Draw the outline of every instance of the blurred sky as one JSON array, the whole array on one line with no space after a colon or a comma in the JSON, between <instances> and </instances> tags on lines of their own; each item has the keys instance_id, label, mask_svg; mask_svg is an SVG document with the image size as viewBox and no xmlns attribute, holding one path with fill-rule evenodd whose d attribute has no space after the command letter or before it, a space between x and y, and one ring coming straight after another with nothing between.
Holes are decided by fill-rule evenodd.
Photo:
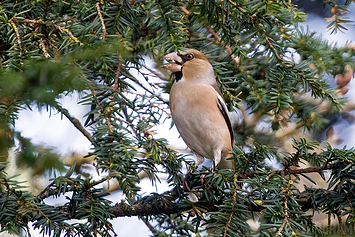
<instances>
[{"instance_id":1,"label":"blurred sky","mask_svg":"<svg viewBox=\"0 0 355 237\"><path fill-rule=\"evenodd\" d=\"M32 138L32 143L43 145L54 148L60 153L64 155L74 152L84 154L88 152L91 146L87 139L63 116L53 111L49 112L45 110L39 111L34 107L32 111L28 110L24 110L19 113L19 118L16 124L16 130L22 132L23 137ZM305 28L309 27L310 31L316 31L331 42L335 43L339 46L343 45L349 40L355 40L355 30L354 23L346 25L349 31L345 34L340 32L332 35L327 31L326 27L329 23L324 18L314 14L308 14L307 22L300 25ZM151 235L149 231L143 222L134 217L129 218L117 218L113 220L116 232L122 237L129 237L133 235L142 237ZM75 94L63 98L61 102L64 108L68 109L70 113L84 123L85 119L83 115L89 111L90 107L76 104L82 95ZM157 128L158 135L155 137L164 137L168 139L174 147L185 150L186 146L180 138L175 128L169 129L171 122L168 118L164 123ZM346 135L348 137L341 145L355 146L355 139L352 139L355 133L355 126L344 121L334 125L339 136ZM141 194L153 192L162 192L169 189L165 182L155 187L151 185L150 181L146 179L141 182L142 191ZM123 197L120 192L116 192L108 198L114 202L119 202ZM355 97L355 84L353 80L350 83L350 89L347 95L353 98ZM350 11L346 16L355 20L355 4L351 4ZM154 67L153 62L147 59L147 63L149 67ZM37 231L33 231L32 236L40 236ZM49 199L48 202L54 203L59 201L55 201ZM168 99L168 94L163 96ZM65 202L65 199L59 200Z\"/></svg>"}]
</instances>

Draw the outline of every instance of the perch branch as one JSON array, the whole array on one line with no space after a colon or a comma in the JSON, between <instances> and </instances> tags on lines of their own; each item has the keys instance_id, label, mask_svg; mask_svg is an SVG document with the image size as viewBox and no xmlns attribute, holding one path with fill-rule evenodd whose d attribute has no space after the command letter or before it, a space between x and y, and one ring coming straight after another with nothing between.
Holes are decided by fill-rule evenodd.
<instances>
[{"instance_id":1,"label":"perch branch","mask_svg":"<svg viewBox=\"0 0 355 237\"><path fill-rule=\"evenodd\" d=\"M320 171L332 169L335 166L333 165L328 165L324 167L311 167L302 169L286 170L277 170L271 171L275 174L281 174L283 171L285 175L290 175L307 173L320 172ZM241 179L252 178L256 176L264 175L266 174L258 171L255 172L251 172L242 174L241 172L239 175L238 174L240 180Z\"/></svg>"}]
</instances>

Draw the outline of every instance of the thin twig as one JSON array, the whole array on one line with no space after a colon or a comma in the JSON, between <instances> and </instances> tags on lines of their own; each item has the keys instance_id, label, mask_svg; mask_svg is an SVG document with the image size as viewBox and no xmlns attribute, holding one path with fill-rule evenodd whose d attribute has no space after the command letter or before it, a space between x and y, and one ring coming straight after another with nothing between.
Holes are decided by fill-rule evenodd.
<instances>
[{"instance_id":1,"label":"thin twig","mask_svg":"<svg viewBox=\"0 0 355 237\"><path fill-rule=\"evenodd\" d=\"M283 62L282 58L281 57L277 52L273 45L271 43L267 35L265 35L263 31L257 23L258 22L254 21L254 26L256 27L259 32L259 33L263 35L265 39L267 44L278 60L279 61Z\"/></svg>"},{"instance_id":2,"label":"thin twig","mask_svg":"<svg viewBox=\"0 0 355 237\"><path fill-rule=\"evenodd\" d=\"M27 225L25 225L28 237L31 237L30 229L29 228L28 223L25 224Z\"/></svg>"},{"instance_id":3,"label":"thin twig","mask_svg":"<svg viewBox=\"0 0 355 237\"><path fill-rule=\"evenodd\" d=\"M81 44L79 45L83 45L84 44L80 42L68 29L58 26L60 25L55 24L54 25L58 30L66 32L71 39L75 42Z\"/></svg>"},{"instance_id":4,"label":"thin twig","mask_svg":"<svg viewBox=\"0 0 355 237\"><path fill-rule=\"evenodd\" d=\"M110 176L105 176L107 177L104 177L97 181L92 182L92 183L88 186L93 187L104 182L109 180Z\"/></svg>"},{"instance_id":5,"label":"thin twig","mask_svg":"<svg viewBox=\"0 0 355 237\"><path fill-rule=\"evenodd\" d=\"M344 225L342 221L342 219L339 215L338 217L338 221L342 235L343 236L347 235L346 234L344 230Z\"/></svg>"},{"instance_id":6,"label":"thin twig","mask_svg":"<svg viewBox=\"0 0 355 237\"><path fill-rule=\"evenodd\" d=\"M274 235L276 236L280 235L285 226L286 223L288 227L289 227L291 231L293 236L297 236L295 232L293 231L292 227L289 222L288 217L289 219L288 208L288 199L290 191L292 186L287 187L286 185L285 174L284 170L282 170L281 173L282 178L283 182L283 187L285 192L284 201L284 219L282 224L278 230L278 232ZM288 182L290 186L292 183Z\"/></svg>"},{"instance_id":7,"label":"thin twig","mask_svg":"<svg viewBox=\"0 0 355 237\"><path fill-rule=\"evenodd\" d=\"M47 197L50 196L46 194L47 191L49 187L51 187L54 183L55 185L55 180L54 180L48 185L47 186L47 187L40 192L37 196L42 200Z\"/></svg>"},{"instance_id":8,"label":"thin twig","mask_svg":"<svg viewBox=\"0 0 355 237\"><path fill-rule=\"evenodd\" d=\"M288 197L288 190L285 183L285 173L283 169L281 172L281 173L284 191L285 191L284 206L284 219L282 224L275 235L276 236L280 235L286 224L287 222L288 224L288 207L287 203Z\"/></svg>"},{"instance_id":9,"label":"thin twig","mask_svg":"<svg viewBox=\"0 0 355 237\"><path fill-rule=\"evenodd\" d=\"M40 44L44 55L46 58L50 58L51 57L47 50L46 49L45 45L42 38L40 40Z\"/></svg>"},{"instance_id":10,"label":"thin twig","mask_svg":"<svg viewBox=\"0 0 355 237\"><path fill-rule=\"evenodd\" d=\"M143 221L150 230L154 236L157 236L159 233L149 222L147 218L148 217L141 217L140 219Z\"/></svg>"},{"instance_id":11,"label":"thin twig","mask_svg":"<svg viewBox=\"0 0 355 237\"><path fill-rule=\"evenodd\" d=\"M228 0L229 4L230 3L237 8L240 12L245 13L246 11L246 10L242 8L235 3L231 0Z\"/></svg>"},{"instance_id":12,"label":"thin twig","mask_svg":"<svg viewBox=\"0 0 355 237\"><path fill-rule=\"evenodd\" d=\"M154 70L153 70L150 68L144 65L143 66L143 67L155 76L165 81L168 79L163 76L158 72Z\"/></svg>"},{"instance_id":13,"label":"thin twig","mask_svg":"<svg viewBox=\"0 0 355 237\"><path fill-rule=\"evenodd\" d=\"M14 30L16 34L19 47L20 51L20 55L22 55L22 45L20 35L17 27L14 21L12 20L14 19L10 19L10 21L9 21L14 29Z\"/></svg>"},{"instance_id":14,"label":"thin twig","mask_svg":"<svg viewBox=\"0 0 355 237\"><path fill-rule=\"evenodd\" d=\"M287 222L287 220L286 215L284 219L283 218L283 223L282 224L278 230L278 232L274 235L277 236L280 234Z\"/></svg>"},{"instance_id":15,"label":"thin twig","mask_svg":"<svg viewBox=\"0 0 355 237\"><path fill-rule=\"evenodd\" d=\"M157 99L167 105L169 105L169 102L168 102L164 100L155 93L146 87L140 82L137 80L133 81L140 86L146 91L155 96L156 96Z\"/></svg>"},{"instance_id":16,"label":"thin twig","mask_svg":"<svg viewBox=\"0 0 355 237\"><path fill-rule=\"evenodd\" d=\"M95 144L95 142L92 138L91 134L86 130L78 119L69 114L69 111L58 105L53 106L66 117L67 117L70 122L88 139L92 144Z\"/></svg>"},{"instance_id":17,"label":"thin twig","mask_svg":"<svg viewBox=\"0 0 355 237\"><path fill-rule=\"evenodd\" d=\"M102 40L105 41L107 32L106 33L106 28L105 26L103 17L101 13L99 2L96 3L96 8L101 22L103 33Z\"/></svg>"},{"instance_id":18,"label":"thin twig","mask_svg":"<svg viewBox=\"0 0 355 237\"><path fill-rule=\"evenodd\" d=\"M123 60L119 59L118 66L116 72L115 80L114 83L114 87L113 89L115 92L118 86L118 82L121 69L122 61Z\"/></svg>"},{"instance_id":19,"label":"thin twig","mask_svg":"<svg viewBox=\"0 0 355 237\"><path fill-rule=\"evenodd\" d=\"M231 220L233 219L233 214L235 213L234 209L235 209L236 200L237 196L237 187L236 189L237 183L238 175L236 172L234 175L234 184L233 201L233 207L231 212L227 223L226 224L224 231L223 237L226 237L227 235L227 231L230 227Z\"/></svg>"},{"instance_id":20,"label":"thin twig","mask_svg":"<svg viewBox=\"0 0 355 237\"><path fill-rule=\"evenodd\" d=\"M45 214L32 199L31 203L32 202L36 208L46 219L48 221L58 228L61 228L55 223L46 215Z\"/></svg>"},{"instance_id":21,"label":"thin twig","mask_svg":"<svg viewBox=\"0 0 355 237\"><path fill-rule=\"evenodd\" d=\"M40 20L42 19L37 20L21 19L13 18L12 21L16 23L24 23L33 25L36 24L41 24L50 25L62 22L68 22L72 20L72 18L68 18L59 20L51 21L51 22Z\"/></svg>"}]
</instances>

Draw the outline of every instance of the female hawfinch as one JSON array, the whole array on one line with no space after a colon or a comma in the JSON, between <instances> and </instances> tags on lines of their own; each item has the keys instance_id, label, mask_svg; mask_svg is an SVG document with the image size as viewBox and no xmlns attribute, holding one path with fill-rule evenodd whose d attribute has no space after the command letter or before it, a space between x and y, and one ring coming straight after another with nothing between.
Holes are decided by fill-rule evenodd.
<instances>
[{"instance_id":1,"label":"female hawfinch","mask_svg":"<svg viewBox=\"0 0 355 237\"><path fill-rule=\"evenodd\" d=\"M169 104L173 120L182 138L187 145L194 153L197 159L197 166L204 161L204 157L213 160L215 167L232 169L233 165L232 161L226 159L231 156L230 151L234 140L232 127L229 115L228 110L217 86L212 66L206 56L202 53L194 49L190 49L177 53L169 53L161 59L170 60L169 64L163 66L175 74L175 81L171 89Z\"/></svg>"}]
</instances>

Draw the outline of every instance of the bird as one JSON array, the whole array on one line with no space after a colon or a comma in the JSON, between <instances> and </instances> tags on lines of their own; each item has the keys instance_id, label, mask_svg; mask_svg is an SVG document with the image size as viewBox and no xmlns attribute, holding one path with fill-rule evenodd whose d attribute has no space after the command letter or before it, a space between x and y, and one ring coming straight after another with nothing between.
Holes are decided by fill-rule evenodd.
<instances>
[{"instance_id":1,"label":"bird","mask_svg":"<svg viewBox=\"0 0 355 237\"><path fill-rule=\"evenodd\" d=\"M227 107L221 92L218 88L213 68L207 57L200 51L193 49L188 49L183 51L169 53L161 58L169 63L162 66L175 74L175 80L170 91L169 105L173 121L182 139L195 155L197 162L194 164L197 166L204 162L204 158L212 159L214 168L225 169L233 169L233 160L226 160L232 156L231 151L234 142L234 138L231 120L228 111Z\"/></svg>"}]
</instances>

